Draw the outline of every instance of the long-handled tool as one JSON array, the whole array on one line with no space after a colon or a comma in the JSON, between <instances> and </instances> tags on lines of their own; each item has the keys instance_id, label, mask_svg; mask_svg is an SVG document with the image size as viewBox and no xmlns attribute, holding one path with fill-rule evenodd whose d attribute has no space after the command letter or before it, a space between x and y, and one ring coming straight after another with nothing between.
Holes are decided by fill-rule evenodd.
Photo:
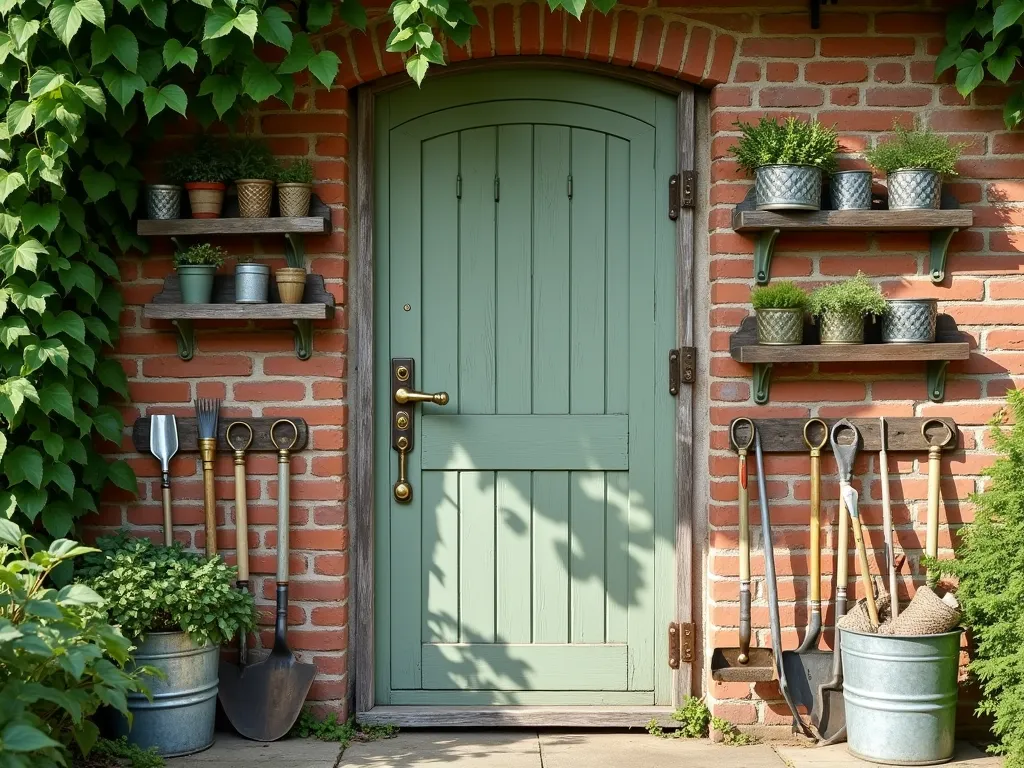
<instances>
[{"instance_id":1,"label":"long-handled tool","mask_svg":"<svg viewBox=\"0 0 1024 768\"><path fill-rule=\"evenodd\" d=\"M885 554L884 558L888 572L888 581L891 615L894 620L898 616L899 608L898 587L897 583L899 570L895 554L892 515L888 473L887 434L885 418L879 416L879 424L881 445L879 455L879 466L882 495L884 539L885 545Z\"/></svg>"},{"instance_id":2,"label":"long-handled tool","mask_svg":"<svg viewBox=\"0 0 1024 768\"><path fill-rule=\"evenodd\" d=\"M176 422L176 417L172 415L151 415L150 420L150 452L160 461L161 471L161 481L163 512L163 533L165 546L171 546L173 539L173 529L169 463L178 450L179 446Z\"/></svg>"},{"instance_id":3,"label":"long-handled tool","mask_svg":"<svg viewBox=\"0 0 1024 768\"><path fill-rule=\"evenodd\" d=\"M821 607L821 558L820 537L821 449L828 442L829 432L827 424L820 419L812 418L805 423L803 430L804 441L810 452L810 590L811 612L807 632L800 647L794 651L783 651L782 656L783 666L794 701L810 713L816 709L816 698L822 686L832 679L833 653L818 649L818 640L822 626Z\"/></svg>"},{"instance_id":4,"label":"long-handled tool","mask_svg":"<svg viewBox=\"0 0 1024 768\"><path fill-rule=\"evenodd\" d=\"M220 400L212 399L197 399L195 404L198 428L198 441L203 467L204 490L205 532L205 551L209 557L217 554L216 498L215 491L215 472L214 465L217 443L217 434Z\"/></svg>"},{"instance_id":5,"label":"long-handled tool","mask_svg":"<svg viewBox=\"0 0 1024 768\"><path fill-rule=\"evenodd\" d=\"M220 679L221 702L230 721L242 736L259 741L274 741L284 736L296 721L316 674L316 665L298 662L287 645L287 624L289 561L289 511L290 503L289 474L290 452L298 438L298 430L293 422L282 418L271 426L271 438L278 450L278 508L277 597L274 646L269 656L265 660L241 669L233 665L222 671ZM292 430L291 443L279 441L277 433L289 425Z\"/></svg>"},{"instance_id":6,"label":"long-handled tool","mask_svg":"<svg viewBox=\"0 0 1024 768\"><path fill-rule=\"evenodd\" d=\"M245 469L245 454L253 439L253 429L247 422L235 421L228 425L225 436L233 451L234 459L236 522L236 555L238 576L236 586L247 593L249 586L248 537L247 503ZM244 667L247 663L247 634L243 630L239 635L239 666ZM233 431L242 431L244 441L237 444L232 440Z\"/></svg>"},{"instance_id":7,"label":"long-handled tool","mask_svg":"<svg viewBox=\"0 0 1024 768\"><path fill-rule=\"evenodd\" d=\"M877 630L880 622L870 572L870 567L858 508L859 496L857 490L851 486L848 479L841 484L841 492L850 514L856 550L858 555L860 584L865 595L865 600L871 628Z\"/></svg>"},{"instance_id":8,"label":"long-handled tool","mask_svg":"<svg viewBox=\"0 0 1024 768\"><path fill-rule=\"evenodd\" d=\"M750 648L751 631L750 554L748 472L747 467L748 451L755 438L755 426L749 418L737 418L730 424L730 438L738 453L738 500L740 607L738 648L716 648L713 652L711 666L713 679L726 682L760 682L772 680L775 675L775 661L772 649ZM741 431L746 431L746 437L741 436Z\"/></svg>"},{"instance_id":9,"label":"long-handled tool","mask_svg":"<svg viewBox=\"0 0 1024 768\"><path fill-rule=\"evenodd\" d=\"M803 724L788 686L786 674L782 662L781 624L774 557L774 547L767 498L763 457L760 436L755 433L754 441L758 476L758 491L765 566L765 582L768 590L770 625L772 644L775 654L776 672L782 694L793 715L794 722L807 736L813 736Z\"/></svg>"},{"instance_id":10,"label":"long-handled tool","mask_svg":"<svg viewBox=\"0 0 1024 768\"><path fill-rule=\"evenodd\" d=\"M922 424L921 429L922 435L929 444L928 461L928 493L926 547L926 555L934 560L938 554L938 522L940 499L940 469L941 451L953 438L953 431L946 423L938 419L929 419ZM945 439L940 442L936 442L930 439L927 432L929 427L936 423L948 432ZM927 575L928 586L934 586L936 574L930 569Z\"/></svg>"}]
</instances>

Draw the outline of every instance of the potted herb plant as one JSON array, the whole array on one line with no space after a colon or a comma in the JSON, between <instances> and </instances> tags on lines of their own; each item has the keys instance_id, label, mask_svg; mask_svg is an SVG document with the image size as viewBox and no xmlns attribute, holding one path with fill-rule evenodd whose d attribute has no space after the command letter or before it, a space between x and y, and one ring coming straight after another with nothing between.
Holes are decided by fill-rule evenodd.
<instances>
[{"instance_id":1,"label":"potted herb plant","mask_svg":"<svg viewBox=\"0 0 1024 768\"><path fill-rule=\"evenodd\" d=\"M298 159L283 167L279 173L277 185L280 215L284 217L304 217L308 215L312 190L313 172L313 167L310 161L306 159Z\"/></svg>"},{"instance_id":2,"label":"potted herb plant","mask_svg":"<svg viewBox=\"0 0 1024 768\"><path fill-rule=\"evenodd\" d=\"M171 171L170 176L175 182L183 185L188 194L193 218L218 218L221 214L226 187L226 182L231 176L230 163L222 148L211 141L203 141L192 151L175 157L170 164Z\"/></svg>"},{"instance_id":3,"label":"potted herb plant","mask_svg":"<svg viewBox=\"0 0 1024 768\"><path fill-rule=\"evenodd\" d=\"M235 269L235 302L242 304L258 304L267 303L269 290L270 266L247 259L239 262Z\"/></svg>"},{"instance_id":4,"label":"potted herb plant","mask_svg":"<svg viewBox=\"0 0 1024 768\"><path fill-rule=\"evenodd\" d=\"M836 167L835 155L839 149L838 134L835 128L829 128L815 121L806 122L792 116L781 123L774 118L761 118L757 124L738 122L734 125L743 133L737 144L729 149L741 167L755 178L756 210L819 210L821 205L822 173L831 173Z\"/></svg>"},{"instance_id":5,"label":"potted herb plant","mask_svg":"<svg viewBox=\"0 0 1024 768\"><path fill-rule=\"evenodd\" d=\"M274 273L281 303L290 304L296 304L302 302L307 275L304 262L304 257L302 253L289 246L286 250L286 257L287 267L280 268Z\"/></svg>"},{"instance_id":6,"label":"potted herb plant","mask_svg":"<svg viewBox=\"0 0 1024 768\"><path fill-rule=\"evenodd\" d=\"M128 694L128 709L132 716L131 728L127 719L118 717L115 731L143 749L154 748L163 756L190 754L208 748L213 742L218 685L219 645L256 626L253 596L235 587L236 567L226 565L219 557L209 558L184 551L179 542L169 547L157 546L148 539L134 539L123 532L113 537L101 537L97 543L99 551L87 556L78 576L106 601L111 622L136 644L135 661L163 674L145 676L153 696L152 702L141 694Z\"/></svg>"},{"instance_id":7,"label":"potted herb plant","mask_svg":"<svg viewBox=\"0 0 1024 768\"><path fill-rule=\"evenodd\" d=\"M238 199L239 216L243 218L265 218L270 216L274 185L279 171L279 165L266 143L246 138L237 144L232 155L232 167Z\"/></svg>"},{"instance_id":8,"label":"potted herb plant","mask_svg":"<svg viewBox=\"0 0 1024 768\"><path fill-rule=\"evenodd\" d=\"M796 284L785 280L771 284L754 288L751 293L751 302L756 314L757 321L758 343L764 345L800 345L803 339L804 318L808 302L808 294Z\"/></svg>"},{"instance_id":9,"label":"potted herb plant","mask_svg":"<svg viewBox=\"0 0 1024 768\"><path fill-rule=\"evenodd\" d=\"M179 277L182 302L188 304L205 304L211 301L216 270L223 264L227 254L222 248L206 243L194 245L177 253L174 258L174 264Z\"/></svg>"},{"instance_id":10,"label":"potted herb plant","mask_svg":"<svg viewBox=\"0 0 1024 768\"><path fill-rule=\"evenodd\" d=\"M822 286L810 294L809 308L812 315L820 321L820 344L864 344L865 317L882 315L886 309L886 302L879 288L867 280L859 271L857 276L847 281Z\"/></svg>"},{"instance_id":11,"label":"potted herb plant","mask_svg":"<svg viewBox=\"0 0 1024 768\"><path fill-rule=\"evenodd\" d=\"M908 129L895 122L893 126L893 136L867 151L866 156L871 165L887 174L890 210L938 209L941 205L941 190L944 177L956 175L955 165L966 144L950 142L946 137L927 130Z\"/></svg>"},{"instance_id":12,"label":"potted herb plant","mask_svg":"<svg viewBox=\"0 0 1024 768\"><path fill-rule=\"evenodd\" d=\"M935 341L937 321L937 302L933 299L890 299L882 317L881 332L882 343L931 343Z\"/></svg>"}]
</instances>

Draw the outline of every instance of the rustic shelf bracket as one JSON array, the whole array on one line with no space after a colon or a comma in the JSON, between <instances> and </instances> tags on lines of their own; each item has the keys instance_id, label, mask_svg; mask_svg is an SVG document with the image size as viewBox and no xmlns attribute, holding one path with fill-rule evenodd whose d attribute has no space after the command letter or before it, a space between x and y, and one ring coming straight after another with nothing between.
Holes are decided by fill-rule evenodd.
<instances>
[{"instance_id":1,"label":"rustic shelf bracket","mask_svg":"<svg viewBox=\"0 0 1024 768\"><path fill-rule=\"evenodd\" d=\"M948 247L954 234L958 232L959 228L945 228L936 230L930 233L930 250L929 269L931 281L936 284L943 282L945 275L945 271Z\"/></svg>"},{"instance_id":2,"label":"rustic shelf bracket","mask_svg":"<svg viewBox=\"0 0 1024 768\"><path fill-rule=\"evenodd\" d=\"M307 319L295 319L293 322L295 326L295 349L298 359L305 361L309 359L312 355L313 343L312 344L313 334L312 321Z\"/></svg>"},{"instance_id":3,"label":"rustic shelf bracket","mask_svg":"<svg viewBox=\"0 0 1024 768\"><path fill-rule=\"evenodd\" d=\"M946 377L946 373L949 361L943 360L928 361L926 372L926 380L929 399L933 402L943 402L944 396Z\"/></svg>"},{"instance_id":4,"label":"rustic shelf bracket","mask_svg":"<svg viewBox=\"0 0 1024 768\"><path fill-rule=\"evenodd\" d=\"M772 369L772 363L754 363L753 368L754 401L757 405L764 405L769 401L769 397Z\"/></svg>"},{"instance_id":5,"label":"rustic shelf bracket","mask_svg":"<svg viewBox=\"0 0 1024 768\"><path fill-rule=\"evenodd\" d=\"M193 357L196 345L195 341L194 324L192 320L188 319L174 319L170 321L174 326L176 330L176 339L179 357L185 361L190 361Z\"/></svg>"},{"instance_id":6,"label":"rustic shelf bracket","mask_svg":"<svg viewBox=\"0 0 1024 768\"><path fill-rule=\"evenodd\" d=\"M767 284L770 278L770 267L776 239L780 233L780 228L762 230L756 234L754 260L755 282L760 285Z\"/></svg>"}]
</instances>

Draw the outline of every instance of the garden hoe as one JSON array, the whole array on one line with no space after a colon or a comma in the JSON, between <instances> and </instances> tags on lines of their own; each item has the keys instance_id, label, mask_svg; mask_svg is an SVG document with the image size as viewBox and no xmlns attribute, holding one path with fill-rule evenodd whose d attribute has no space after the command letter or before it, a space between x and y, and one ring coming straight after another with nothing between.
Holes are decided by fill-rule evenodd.
<instances>
[{"instance_id":1,"label":"garden hoe","mask_svg":"<svg viewBox=\"0 0 1024 768\"><path fill-rule=\"evenodd\" d=\"M833 678L833 653L818 649L818 641L822 625L821 608L821 559L820 536L821 450L828 441L829 433L827 424L820 419L814 418L806 422L803 430L804 440L810 451L810 605L811 611L808 628L801 646L796 651L783 651L782 656L783 668L795 703L809 713L815 709L820 688ZM802 725L794 719L794 725ZM815 733L815 738L820 738L820 734Z\"/></svg>"},{"instance_id":2,"label":"garden hoe","mask_svg":"<svg viewBox=\"0 0 1024 768\"><path fill-rule=\"evenodd\" d=\"M150 420L150 450L153 455L160 463L163 512L163 534L165 546L171 546L173 539L173 528L169 462L178 451L179 445L176 423L176 417L172 415L151 415Z\"/></svg>"},{"instance_id":3,"label":"garden hoe","mask_svg":"<svg viewBox=\"0 0 1024 768\"><path fill-rule=\"evenodd\" d=\"M747 461L749 448L754 441L756 432L753 422L747 418L736 418L730 426L730 439L737 449L739 457L738 474L738 510L740 590L739 644L738 648L717 648L713 651L711 666L713 679L725 682L764 682L775 678L775 661L772 649L760 648L750 649L751 630L749 504Z\"/></svg>"},{"instance_id":4,"label":"garden hoe","mask_svg":"<svg viewBox=\"0 0 1024 768\"><path fill-rule=\"evenodd\" d=\"M928 458L928 487L927 510L926 552L928 558L935 559L938 555L938 528L939 508L941 499L940 478L941 450L954 439L954 434L951 428L943 421L936 419L929 419L922 424L921 431L923 437L929 445ZM941 442L936 442L929 437L927 428L937 425L945 429L947 434ZM937 574L930 568L926 576L928 585L934 587L937 580Z\"/></svg>"},{"instance_id":5,"label":"garden hoe","mask_svg":"<svg viewBox=\"0 0 1024 768\"><path fill-rule=\"evenodd\" d=\"M316 665L298 662L287 645L287 624L289 561L289 518L290 498L289 475L290 452L298 439L298 430L293 422L282 418L271 426L271 438L278 451L277 597L274 646L266 660L242 668L232 665L221 669L220 686L220 700L231 723L242 736L259 741L274 741L285 736L298 718L316 674ZM278 427L290 427L292 431L291 442L278 442Z\"/></svg>"}]
</instances>

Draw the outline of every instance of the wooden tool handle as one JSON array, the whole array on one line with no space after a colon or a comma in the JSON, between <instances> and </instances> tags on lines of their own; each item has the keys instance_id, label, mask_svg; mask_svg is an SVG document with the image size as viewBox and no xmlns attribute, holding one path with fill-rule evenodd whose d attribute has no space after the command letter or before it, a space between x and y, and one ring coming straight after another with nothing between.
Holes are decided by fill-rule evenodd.
<instances>
[{"instance_id":1,"label":"wooden tool handle","mask_svg":"<svg viewBox=\"0 0 1024 768\"><path fill-rule=\"evenodd\" d=\"M277 585L287 585L289 578L289 555L290 495L289 456L286 451L281 451L279 455L278 476L278 518L277 541Z\"/></svg>"},{"instance_id":2,"label":"wooden tool handle","mask_svg":"<svg viewBox=\"0 0 1024 768\"><path fill-rule=\"evenodd\" d=\"M938 520L940 497L940 451L932 448L929 452L928 467L928 492L927 525L926 554L930 557L938 557Z\"/></svg>"},{"instance_id":3,"label":"wooden tool handle","mask_svg":"<svg viewBox=\"0 0 1024 768\"><path fill-rule=\"evenodd\" d=\"M848 569L849 545L849 512L840 492L838 522L838 532L836 574L837 586L846 589L849 580Z\"/></svg>"},{"instance_id":4,"label":"wooden tool handle","mask_svg":"<svg viewBox=\"0 0 1024 768\"><path fill-rule=\"evenodd\" d=\"M213 556L217 554L216 502L215 495L215 475L213 462L203 461L204 494L205 530L205 548L207 556Z\"/></svg>"},{"instance_id":5,"label":"wooden tool handle","mask_svg":"<svg viewBox=\"0 0 1024 768\"><path fill-rule=\"evenodd\" d=\"M247 582L249 579L247 502L245 479L245 471L244 458L236 459L235 466L236 541L236 553L239 582Z\"/></svg>"},{"instance_id":6,"label":"wooden tool handle","mask_svg":"<svg viewBox=\"0 0 1024 768\"><path fill-rule=\"evenodd\" d=\"M749 499L747 461L746 451L742 451L739 458L738 473L738 501L739 555L739 575L741 582L750 582L750 553L749 530Z\"/></svg>"},{"instance_id":7,"label":"wooden tool handle","mask_svg":"<svg viewBox=\"0 0 1024 768\"><path fill-rule=\"evenodd\" d=\"M821 479L820 456L811 456L810 518L810 596L813 607L817 607L820 612L821 590L821 563L820 540L820 495Z\"/></svg>"},{"instance_id":8,"label":"wooden tool handle","mask_svg":"<svg viewBox=\"0 0 1024 768\"><path fill-rule=\"evenodd\" d=\"M173 528L172 517L171 492L168 481L162 488L162 492L164 539L164 545L170 547L173 542Z\"/></svg>"},{"instance_id":9,"label":"wooden tool handle","mask_svg":"<svg viewBox=\"0 0 1024 768\"><path fill-rule=\"evenodd\" d=\"M858 555L861 585L864 591L870 622L873 629L877 629L880 623L871 579L869 562L863 535L862 525L858 515L851 516L854 539Z\"/></svg>"}]
</instances>

